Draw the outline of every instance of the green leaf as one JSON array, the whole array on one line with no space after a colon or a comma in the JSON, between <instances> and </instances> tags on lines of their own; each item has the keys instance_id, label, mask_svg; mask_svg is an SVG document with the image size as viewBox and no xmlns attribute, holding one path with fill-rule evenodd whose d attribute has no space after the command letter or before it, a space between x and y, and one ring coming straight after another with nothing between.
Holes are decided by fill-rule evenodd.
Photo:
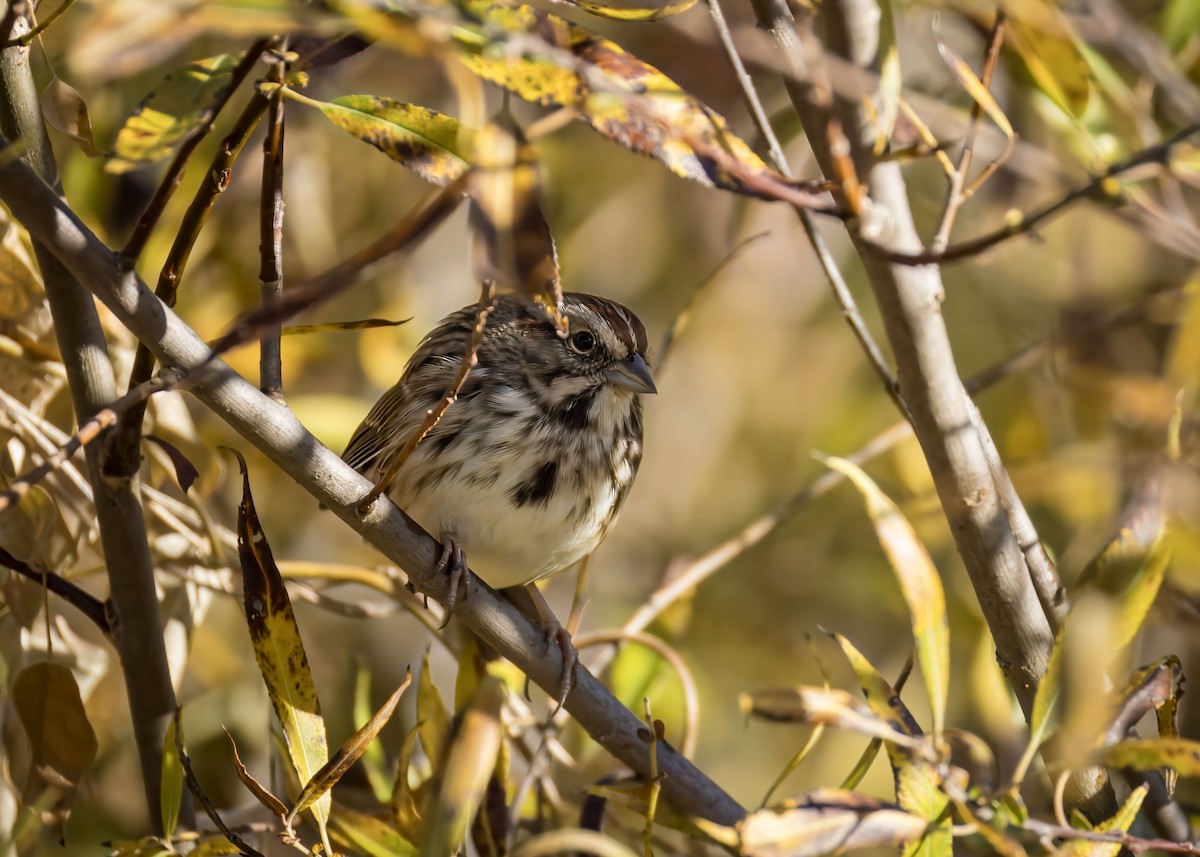
<instances>
[{"instance_id":1,"label":"green leaf","mask_svg":"<svg viewBox=\"0 0 1200 857\"><path fill-rule=\"evenodd\" d=\"M1148 786L1142 785L1132 791L1123 804L1113 816L1095 827L1095 832L1102 833L1119 831L1128 832L1139 812L1148 791ZM1065 843L1059 852L1062 857L1115 857L1122 852L1122 845L1118 843L1091 842L1083 840L1075 840Z\"/></svg>"},{"instance_id":2,"label":"green leaf","mask_svg":"<svg viewBox=\"0 0 1200 857\"><path fill-rule=\"evenodd\" d=\"M415 846L390 824L386 820L359 812L339 805L338 810L333 817L331 823L335 841L354 852L375 857L416 857L418 852Z\"/></svg>"},{"instance_id":3,"label":"green leaf","mask_svg":"<svg viewBox=\"0 0 1200 857\"><path fill-rule=\"evenodd\" d=\"M934 766L926 762L909 760L901 764L896 771L897 801L901 808L926 821L928 828L919 840L906 844L902 853L907 857L950 857L953 850L953 837L951 832L950 801L941 788L941 780Z\"/></svg>"},{"instance_id":4,"label":"green leaf","mask_svg":"<svg viewBox=\"0 0 1200 857\"><path fill-rule=\"evenodd\" d=\"M173 837L178 822L183 788L184 775L181 761L175 739L176 720L172 719L167 728L163 743L163 750L160 779L160 808L163 837L169 840Z\"/></svg>"},{"instance_id":5,"label":"green leaf","mask_svg":"<svg viewBox=\"0 0 1200 857\"><path fill-rule=\"evenodd\" d=\"M1191 40L1200 29L1200 4L1194 0L1168 0L1161 14L1160 29L1164 42L1173 53L1177 52Z\"/></svg>"},{"instance_id":6,"label":"green leaf","mask_svg":"<svg viewBox=\"0 0 1200 857\"><path fill-rule=\"evenodd\" d=\"M390 719L404 692L411 683L411 672L403 682L384 703L338 750L329 760L304 786L285 822L290 825L298 814L323 798L359 758Z\"/></svg>"},{"instance_id":7,"label":"green leaf","mask_svg":"<svg viewBox=\"0 0 1200 857\"><path fill-rule=\"evenodd\" d=\"M243 478L243 495L238 511L238 551L243 581L245 611L253 649L284 739L293 768L300 783L308 783L329 759L325 726L312 674L290 600L254 506L246 463L240 453L235 452ZM327 826L331 801L326 793L309 808L328 851Z\"/></svg>"},{"instance_id":8,"label":"green leaf","mask_svg":"<svg viewBox=\"0 0 1200 857\"><path fill-rule=\"evenodd\" d=\"M362 755L363 767L374 794L381 803L389 801L392 790L392 783L385 768L386 764L384 749L380 742L371 742ZM356 668L354 694L353 714L355 722L365 722L371 717L370 700L371 676L364 664L358 663Z\"/></svg>"},{"instance_id":9,"label":"green leaf","mask_svg":"<svg viewBox=\"0 0 1200 857\"><path fill-rule=\"evenodd\" d=\"M373 146L393 160L407 167L429 182L439 185L446 185L463 175L468 167L467 154L473 150L474 131L462 125L457 119L431 109L385 97L369 95L345 95L328 102L315 100L285 87L282 92L287 98L318 109L327 119L353 136ZM264 91L278 84L261 84Z\"/></svg>"},{"instance_id":10,"label":"green leaf","mask_svg":"<svg viewBox=\"0 0 1200 857\"><path fill-rule=\"evenodd\" d=\"M231 80L231 73L240 60L234 54L222 54L195 61L167 74L160 86L143 100L118 133L112 157L106 164L106 171L120 173L167 157L178 142L196 127L208 119L215 104L224 94Z\"/></svg>"},{"instance_id":11,"label":"green leaf","mask_svg":"<svg viewBox=\"0 0 1200 857\"><path fill-rule=\"evenodd\" d=\"M626 22L650 22L677 15L692 8L697 0L681 0L658 7L616 7L590 0L563 0L570 5L575 6L593 15L610 20Z\"/></svg>"},{"instance_id":12,"label":"green leaf","mask_svg":"<svg viewBox=\"0 0 1200 857\"><path fill-rule=\"evenodd\" d=\"M450 728L450 717L439 691L433 680L430 665L430 653L427 649L423 662L418 685L416 705L418 722L416 728L426 755L436 767L442 760Z\"/></svg>"},{"instance_id":13,"label":"green leaf","mask_svg":"<svg viewBox=\"0 0 1200 857\"><path fill-rule=\"evenodd\" d=\"M949 631L944 593L939 575L923 544L899 509L861 468L846 460L832 457L823 459L828 466L848 477L861 493L880 542L896 575L909 610L917 653L929 699L935 741L940 743L949 688Z\"/></svg>"}]
</instances>

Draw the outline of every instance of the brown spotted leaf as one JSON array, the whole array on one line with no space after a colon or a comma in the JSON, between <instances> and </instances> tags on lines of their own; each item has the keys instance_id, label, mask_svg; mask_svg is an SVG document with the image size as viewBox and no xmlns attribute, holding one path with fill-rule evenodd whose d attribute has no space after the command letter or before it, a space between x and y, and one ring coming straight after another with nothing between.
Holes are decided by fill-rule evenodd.
<instances>
[{"instance_id":1,"label":"brown spotted leaf","mask_svg":"<svg viewBox=\"0 0 1200 857\"><path fill-rule=\"evenodd\" d=\"M288 98L318 109L327 119L353 136L373 146L393 160L407 167L429 182L439 185L446 185L463 175L468 167L466 154L473 150L474 130L464 126L452 117L431 109L379 96L367 95L345 95L326 102L312 99L286 87L283 91ZM264 89L276 84L261 84Z\"/></svg>"},{"instance_id":2,"label":"brown spotted leaf","mask_svg":"<svg viewBox=\"0 0 1200 857\"><path fill-rule=\"evenodd\" d=\"M238 511L238 551L243 581L245 611L253 649L273 707L281 727L290 760L300 783L308 783L329 759L325 727L311 671L290 600L254 506L245 459L234 450L243 478L243 495ZM324 840L330 805L330 796L325 793L310 809Z\"/></svg>"},{"instance_id":3,"label":"brown spotted leaf","mask_svg":"<svg viewBox=\"0 0 1200 857\"><path fill-rule=\"evenodd\" d=\"M214 106L225 93L240 57L231 54L222 54L192 62L166 75L158 87L143 100L118 133L112 158L105 166L109 172L120 173L167 157L182 138L208 118Z\"/></svg>"},{"instance_id":4,"label":"brown spotted leaf","mask_svg":"<svg viewBox=\"0 0 1200 857\"><path fill-rule=\"evenodd\" d=\"M1172 769L1179 775L1185 777L1200 777L1200 742L1182 738L1164 739L1138 739L1124 741L1106 748L1100 755L1101 762L1112 767L1145 770L1164 768Z\"/></svg>"},{"instance_id":5,"label":"brown spotted leaf","mask_svg":"<svg viewBox=\"0 0 1200 857\"><path fill-rule=\"evenodd\" d=\"M539 12L526 5L498 3L487 0L465 0L458 4L475 25L455 27L454 36L463 63L477 75L535 104L575 109L582 120L605 137L636 152L656 158L676 174L705 185L772 200L783 200L809 208L829 204L822 184L792 181L768 167L740 137L730 131L725 119L658 70L620 48L617 44L550 14Z\"/></svg>"},{"instance_id":6,"label":"brown spotted leaf","mask_svg":"<svg viewBox=\"0 0 1200 857\"><path fill-rule=\"evenodd\" d=\"M31 764L21 791L25 806L42 808L41 821L60 839L75 793L86 770L96 757L98 743L85 711L77 683L70 669L60 664L37 662L22 669L12 684L12 702L29 741ZM45 802L48 795L54 796L49 803Z\"/></svg>"}]
</instances>

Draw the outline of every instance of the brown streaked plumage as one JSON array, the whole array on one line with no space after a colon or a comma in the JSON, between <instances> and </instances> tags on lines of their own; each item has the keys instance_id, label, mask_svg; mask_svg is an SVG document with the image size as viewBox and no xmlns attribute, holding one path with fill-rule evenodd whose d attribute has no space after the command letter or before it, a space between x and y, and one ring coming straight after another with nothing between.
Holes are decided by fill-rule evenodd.
<instances>
[{"instance_id":1,"label":"brown streaked plumage","mask_svg":"<svg viewBox=\"0 0 1200 857\"><path fill-rule=\"evenodd\" d=\"M616 519L642 458L642 394L656 392L645 361L646 332L638 318L620 304L591 295L566 294L563 310L568 320L568 336L559 337L542 308L515 294L497 298L478 349L478 362L467 377L457 400L402 466L388 494L427 531L465 553L472 570L494 588L524 585L568 568L598 545ZM377 481L416 428L452 385L475 324L474 304L448 316L418 346L398 383L380 398L351 439L342 457L364 475Z\"/></svg>"}]
</instances>

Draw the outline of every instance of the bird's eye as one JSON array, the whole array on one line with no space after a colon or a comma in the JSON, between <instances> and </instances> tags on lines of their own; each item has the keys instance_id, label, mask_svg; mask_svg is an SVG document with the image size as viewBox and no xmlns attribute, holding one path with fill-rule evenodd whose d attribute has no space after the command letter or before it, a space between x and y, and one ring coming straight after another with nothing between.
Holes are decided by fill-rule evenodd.
<instances>
[{"instance_id":1,"label":"bird's eye","mask_svg":"<svg viewBox=\"0 0 1200 857\"><path fill-rule=\"evenodd\" d=\"M570 343L573 349L579 353L583 354L591 351L595 348L596 342L595 337L588 331L581 331L574 334L570 337Z\"/></svg>"}]
</instances>

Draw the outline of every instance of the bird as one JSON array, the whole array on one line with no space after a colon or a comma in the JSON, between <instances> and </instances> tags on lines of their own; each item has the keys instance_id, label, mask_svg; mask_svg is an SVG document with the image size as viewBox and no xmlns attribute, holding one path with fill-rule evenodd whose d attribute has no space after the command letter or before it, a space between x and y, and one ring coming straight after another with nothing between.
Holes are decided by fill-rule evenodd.
<instances>
[{"instance_id":1,"label":"bird","mask_svg":"<svg viewBox=\"0 0 1200 857\"><path fill-rule=\"evenodd\" d=\"M630 490L642 457L644 395L657 393L648 361L646 328L633 312L613 300L582 293L564 293L558 309L566 325L558 324L545 305L516 292L497 296L485 318L472 366L456 398L393 474L396 459L420 432L428 416L453 389L481 315L479 304L468 305L444 318L421 341L396 384L379 398L352 436L341 457L356 470L379 484L405 513L444 545L439 569L451 573L451 600L467 567L493 589L524 588L538 606L539 619L548 610L533 584L567 569L592 552L611 529ZM567 664L565 632L554 621ZM569 690L569 676L560 690L560 705Z\"/></svg>"}]
</instances>

